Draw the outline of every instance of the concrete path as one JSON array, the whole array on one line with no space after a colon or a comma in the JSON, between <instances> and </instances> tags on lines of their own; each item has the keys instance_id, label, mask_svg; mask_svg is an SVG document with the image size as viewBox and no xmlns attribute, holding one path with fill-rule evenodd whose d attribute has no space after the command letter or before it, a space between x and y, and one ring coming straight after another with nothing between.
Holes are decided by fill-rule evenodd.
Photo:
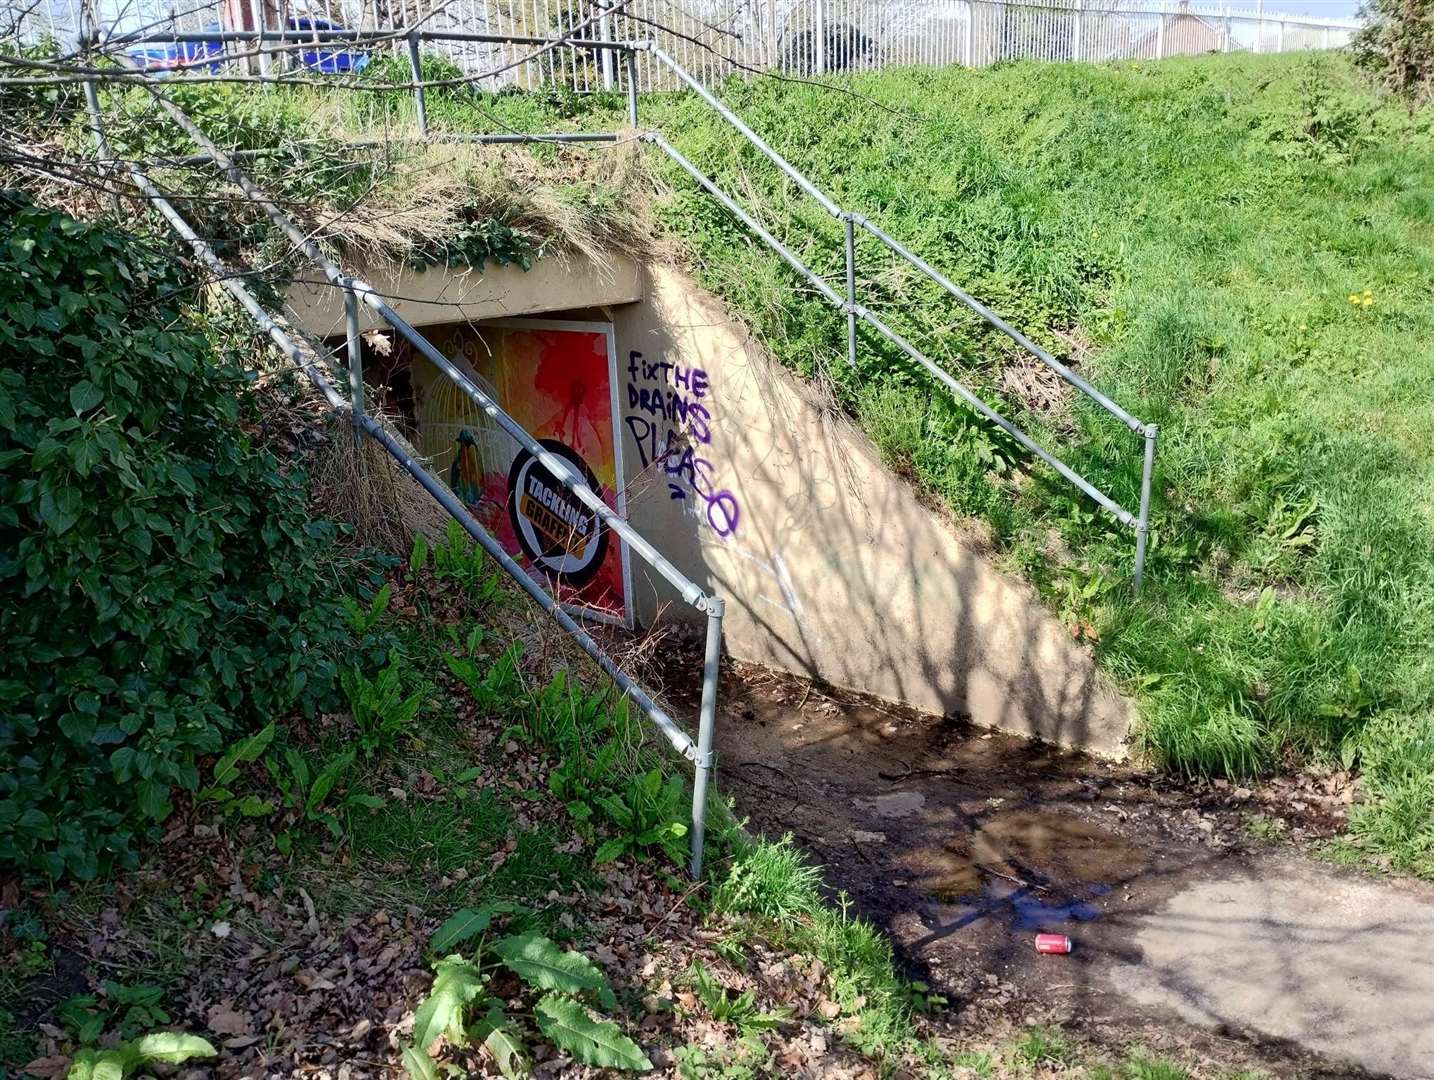
<instances>
[{"instance_id":1,"label":"concrete path","mask_svg":"<svg viewBox=\"0 0 1434 1080\"><path fill-rule=\"evenodd\" d=\"M1047 1023L1068 1026L1111 1048L1143 1045L1158 1053L1211 1063L1210 1076L1240 1068L1282 1080L1348 1080L1376 1075L1434 1080L1434 885L1349 872L1248 837L1247 816L1268 806L1251 794L1191 790L1133 769L791 681L756 668L727 673L717 734L725 784L754 828L776 837L790 832L864 916L888 931L903 963L955 1003L952 1022L973 1031ZM1038 955L1032 945L1040 930L1070 934L1076 949L1059 958Z\"/></svg>"},{"instance_id":2,"label":"concrete path","mask_svg":"<svg viewBox=\"0 0 1434 1080\"><path fill-rule=\"evenodd\" d=\"M1403 1078L1434 1078L1434 899L1427 888L1365 878L1294 859L1271 859L1241 877L1192 883L1135 924L1139 961L1117 967L1110 975L1118 991L1148 1006L1169 1008L1195 1024L1261 1032L1370 1069Z\"/></svg>"}]
</instances>

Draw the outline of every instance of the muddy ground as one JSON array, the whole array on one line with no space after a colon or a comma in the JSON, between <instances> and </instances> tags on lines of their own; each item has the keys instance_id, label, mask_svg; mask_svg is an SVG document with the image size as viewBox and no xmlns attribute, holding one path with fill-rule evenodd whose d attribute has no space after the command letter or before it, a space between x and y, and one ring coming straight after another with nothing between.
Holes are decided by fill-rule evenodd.
<instances>
[{"instance_id":1,"label":"muddy ground","mask_svg":"<svg viewBox=\"0 0 1434 1080\"><path fill-rule=\"evenodd\" d=\"M1274 1076L1351 1077L1380 1075L1259 1032L1259 1015L1244 1024L1191 1025L1167 1004L1140 1005L1127 990L1144 961L1138 935L1150 916L1194 884L1259 876L1282 858L1269 836L1310 840L1338 832L1350 794L1347 778L1302 776L1258 789L1188 783L822 687L753 666L732 663L725 673L717 738L721 787L751 830L775 837L789 832L864 915L888 931L910 976L930 983L950 1000L943 1021L957 1034L1036 1022L1065 1026L1110 1047L1181 1051L1220 1065L1255 1068ZM1068 934L1075 944L1070 955L1039 955L1032 946L1039 930Z\"/></svg>"}]
</instances>

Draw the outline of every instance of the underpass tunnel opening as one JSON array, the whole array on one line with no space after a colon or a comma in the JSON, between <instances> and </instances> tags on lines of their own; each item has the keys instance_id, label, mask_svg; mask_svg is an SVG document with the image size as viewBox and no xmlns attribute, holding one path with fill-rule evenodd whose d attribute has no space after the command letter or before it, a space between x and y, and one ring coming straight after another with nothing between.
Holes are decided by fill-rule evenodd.
<instances>
[{"instance_id":1,"label":"underpass tunnel opening","mask_svg":"<svg viewBox=\"0 0 1434 1080\"><path fill-rule=\"evenodd\" d=\"M401 335L371 328L361 336L362 368L368 399L396 424L425 462L500 543L577 615L631 629L636 625L631 600L631 555L625 543L456 383L438 369ZM588 308L555 311L541 315L423 324L418 329L480 390L602 497L621 517L627 515L614 331L606 312ZM347 354L345 338L330 340L338 355Z\"/></svg>"},{"instance_id":2,"label":"underpass tunnel opening","mask_svg":"<svg viewBox=\"0 0 1434 1080\"><path fill-rule=\"evenodd\" d=\"M886 464L864 433L774 359L740 319L677 268L616 257L603 268L578 258L536 260L530 269L430 267L374 286L447 357L701 589L728 601L723 643L729 656L932 713L1112 756L1123 756L1134 711L1029 587L1004 576L943 512ZM650 629L700 618L661 575L649 567L455 385L397 335L368 316L363 337L365 382L425 460L518 560L576 613L626 629ZM301 323L342 347L343 298L321 284L298 283L288 298ZM690 657L675 644L652 661L658 672L690 669Z\"/></svg>"}]
</instances>

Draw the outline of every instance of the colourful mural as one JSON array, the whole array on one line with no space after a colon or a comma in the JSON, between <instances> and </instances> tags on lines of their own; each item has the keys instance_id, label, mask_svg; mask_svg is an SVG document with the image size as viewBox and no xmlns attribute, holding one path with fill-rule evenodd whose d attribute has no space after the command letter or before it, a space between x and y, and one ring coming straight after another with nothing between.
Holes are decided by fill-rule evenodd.
<instances>
[{"instance_id":1,"label":"colourful mural","mask_svg":"<svg viewBox=\"0 0 1434 1080\"><path fill-rule=\"evenodd\" d=\"M551 454L540 460L527 452L446 378L420 359L412 369L419 448L474 514L528 570L554 588L562 601L611 620L628 621L626 552L594 512L571 495L555 471L579 475L615 510L622 513L620 444L616 438L616 374L611 327L606 324L516 320L473 327L462 325L426 328L429 338Z\"/></svg>"}]
</instances>

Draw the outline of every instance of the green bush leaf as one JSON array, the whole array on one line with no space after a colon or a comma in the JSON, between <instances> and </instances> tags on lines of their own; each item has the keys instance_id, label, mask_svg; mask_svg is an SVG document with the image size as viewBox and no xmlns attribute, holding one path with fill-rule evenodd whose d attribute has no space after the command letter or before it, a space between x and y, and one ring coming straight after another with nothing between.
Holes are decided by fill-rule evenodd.
<instances>
[{"instance_id":1,"label":"green bush leaf","mask_svg":"<svg viewBox=\"0 0 1434 1080\"><path fill-rule=\"evenodd\" d=\"M481 1044L492 1057L502 1075L509 1080L518 1080L531 1076L531 1066L524 1047L511 1032L507 1026L493 1026Z\"/></svg>"},{"instance_id":2,"label":"green bush leaf","mask_svg":"<svg viewBox=\"0 0 1434 1080\"><path fill-rule=\"evenodd\" d=\"M401 1060L407 1073L411 1080L439 1080L440 1076L436 1062L425 1052L412 1045L404 1044L401 1048Z\"/></svg>"},{"instance_id":3,"label":"green bush leaf","mask_svg":"<svg viewBox=\"0 0 1434 1080\"><path fill-rule=\"evenodd\" d=\"M435 979L428 998L420 1005L415 1017L414 1037L416 1046L426 1052L440 1036L447 1035L452 1042L461 1044L463 1040L463 1015L465 1008L483 992L486 981L476 965L456 953L440 960L435 967Z\"/></svg>"},{"instance_id":4,"label":"green bush leaf","mask_svg":"<svg viewBox=\"0 0 1434 1080\"><path fill-rule=\"evenodd\" d=\"M251 736L236 743L220 760L214 767L214 786L220 787L231 783L238 774L238 763L252 763L260 757L271 743L277 730L275 722L271 721L265 728Z\"/></svg>"},{"instance_id":5,"label":"green bush leaf","mask_svg":"<svg viewBox=\"0 0 1434 1080\"><path fill-rule=\"evenodd\" d=\"M195 1058L216 1057L218 1052L205 1038L181 1032L153 1032L131 1043L141 1063L156 1063L179 1064Z\"/></svg>"},{"instance_id":6,"label":"green bush leaf","mask_svg":"<svg viewBox=\"0 0 1434 1080\"><path fill-rule=\"evenodd\" d=\"M594 863L600 865L614 861L619 858L626 852L628 845L627 837L619 837L604 842L597 850L594 855Z\"/></svg>"},{"instance_id":7,"label":"green bush leaf","mask_svg":"<svg viewBox=\"0 0 1434 1080\"><path fill-rule=\"evenodd\" d=\"M103 399L103 391L90 380L81 380L72 386L69 393L70 404L76 414L87 412L97 406Z\"/></svg>"},{"instance_id":8,"label":"green bush leaf","mask_svg":"<svg viewBox=\"0 0 1434 1080\"><path fill-rule=\"evenodd\" d=\"M100 1051L94 1050L81 1050L74 1056L66 1076L66 1080L122 1080L136 1062L132 1051L127 1047Z\"/></svg>"},{"instance_id":9,"label":"green bush leaf","mask_svg":"<svg viewBox=\"0 0 1434 1080\"><path fill-rule=\"evenodd\" d=\"M464 908L453 915L435 932L430 941L430 947L436 953L446 953L455 946L482 932L490 925L494 911L492 905L484 905L478 908Z\"/></svg>"},{"instance_id":10,"label":"green bush leaf","mask_svg":"<svg viewBox=\"0 0 1434 1080\"><path fill-rule=\"evenodd\" d=\"M577 994L587 991L600 991L608 988L606 979L590 960L575 951L562 952L549 938L535 934L523 934L503 938L493 946L493 950L509 969L536 988Z\"/></svg>"},{"instance_id":11,"label":"green bush leaf","mask_svg":"<svg viewBox=\"0 0 1434 1080\"><path fill-rule=\"evenodd\" d=\"M652 1065L639 1047L610 1021L594 1021L577 1001L551 993L540 1001L534 1011L537 1024L542 1033L558 1047L584 1063L600 1067L639 1071L651 1070Z\"/></svg>"}]
</instances>

